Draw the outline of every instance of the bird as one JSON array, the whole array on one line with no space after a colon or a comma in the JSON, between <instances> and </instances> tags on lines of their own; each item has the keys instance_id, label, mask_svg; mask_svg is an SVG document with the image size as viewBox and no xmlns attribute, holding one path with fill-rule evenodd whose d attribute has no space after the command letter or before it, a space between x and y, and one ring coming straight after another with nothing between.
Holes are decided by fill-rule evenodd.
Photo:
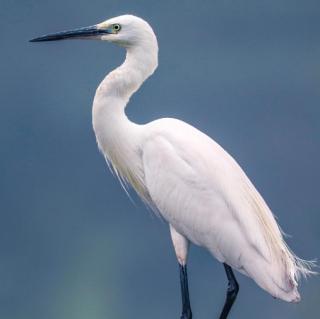
<instances>
[{"instance_id":1,"label":"bird","mask_svg":"<svg viewBox=\"0 0 320 319\"><path fill-rule=\"evenodd\" d=\"M288 302L299 302L298 282L301 276L313 275L314 262L301 259L295 255L285 242L283 233L268 205L234 158L209 136L184 121L172 118L161 118L145 124L136 124L127 117L125 109L131 97L154 72L158 65L158 42L151 25L142 18L129 14L125 14L88 27L81 28L49 34L32 39L30 43L68 39L96 39L116 44L126 50L126 56L124 62L105 77L98 87L94 97L92 111L92 121L98 147L110 168L116 175L125 189L131 186L146 205L167 222L179 268L182 306L181 319L192 319L192 313L188 285L187 262L190 243L203 247L224 266L228 284L224 305L220 314L220 319L227 318L239 291L239 285L234 274L235 270L253 279L256 284L272 296Z\"/></svg>"}]
</instances>

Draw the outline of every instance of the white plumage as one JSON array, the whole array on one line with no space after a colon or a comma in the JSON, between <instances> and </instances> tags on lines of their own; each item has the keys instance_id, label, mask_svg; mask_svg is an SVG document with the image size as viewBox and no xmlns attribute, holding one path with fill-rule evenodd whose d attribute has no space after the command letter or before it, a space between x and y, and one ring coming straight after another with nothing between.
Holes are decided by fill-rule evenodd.
<instances>
[{"instance_id":1,"label":"white plumage","mask_svg":"<svg viewBox=\"0 0 320 319\"><path fill-rule=\"evenodd\" d=\"M179 120L167 118L157 120L144 125L139 125L130 121L125 114L125 108L131 96L156 69L158 60L158 46L156 36L147 22L135 16L125 15L97 24L95 37L116 43L126 48L127 54L124 63L106 77L98 87L93 104L93 125L99 148L122 182L131 184L144 201L154 209L169 223L172 239L178 260L181 265L186 265L189 242L202 246L221 262L225 263L242 273L250 277L262 288L275 297L291 302L298 302L300 298L297 288L299 276L313 273L310 269L311 264L296 257L289 249L284 240L280 229L270 209L238 164L226 151L208 136L191 126ZM58 39L51 36L35 39L39 41Z\"/></svg>"},{"instance_id":2,"label":"white plumage","mask_svg":"<svg viewBox=\"0 0 320 319\"><path fill-rule=\"evenodd\" d=\"M288 301L299 301L300 297L297 288L297 280L300 274L305 275L310 272L308 264L291 253L283 239L281 232L268 206L234 159L220 146L210 138L195 128L179 120L166 118L154 121L145 125L134 124L125 116L124 109L130 97L140 86L147 77L153 73L157 65L157 41L149 25L139 18L131 16L120 16L104 23L109 24L116 22L126 26L135 25L135 43L130 43L130 31L127 36L127 56L124 64L107 76L98 88L93 105L93 124L99 146L106 158L123 180L129 182L142 198L158 210L162 217L182 236L177 239L173 236L174 242L188 240L195 244L205 247L221 262L225 262L240 272L254 279L258 285L275 297ZM182 262L186 262L187 248L184 256L178 256Z\"/></svg>"}]
</instances>

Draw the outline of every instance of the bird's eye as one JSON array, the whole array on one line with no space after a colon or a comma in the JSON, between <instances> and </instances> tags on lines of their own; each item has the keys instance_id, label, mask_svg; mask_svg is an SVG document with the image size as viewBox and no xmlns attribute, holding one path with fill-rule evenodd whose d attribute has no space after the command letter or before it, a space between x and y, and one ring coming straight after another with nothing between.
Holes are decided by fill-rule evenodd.
<instances>
[{"instance_id":1,"label":"bird's eye","mask_svg":"<svg viewBox=\"0 0 320 319\"><path fill-rule=\"evenodd\" d=\"M121 28L120 24L115 24L112 26L113 30L113 31L118 32L122 29Z\"/></svg>"}]
</instances>

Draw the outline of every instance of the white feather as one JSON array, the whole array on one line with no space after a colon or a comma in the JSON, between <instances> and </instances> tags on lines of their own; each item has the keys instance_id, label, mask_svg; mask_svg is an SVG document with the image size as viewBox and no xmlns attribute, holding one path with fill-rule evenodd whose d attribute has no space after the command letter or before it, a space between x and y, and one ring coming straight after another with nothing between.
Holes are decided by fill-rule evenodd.
<instances>
[{"instance_id":1,"label":"white feather","mask_svg":"<svg viewBox=\"0 0 320 319\"><path fill-rule=\"evenodd\" d=\"M288 301L298 301L297 281L300 274L305 275L312 273L310 269L311 264L296 257L289 249L270 209L242 170L232 157L210 138L191 126L181 121L173 119L161 119L145 125L137 125L128 120L124 111L130 97L153 72L157 66L158 47L156 38L150 26L140 18L126 15L109 20L100 25L104 27L114 23L120 23L122 28L118 35L106 36L102 39L118 43L127 49L126 60L119 68L109 74L100 85L96 93L93 106L93 124L99 147L113 168L125 189L125 183L130 183L144 201L160 213L163 218L171 225L171 232L178 258L185 262L187 254L188 241L204 247L221 262L225 262L234 268L252 278L261 287L275 297Z\"/></svg>"}]
</instances>

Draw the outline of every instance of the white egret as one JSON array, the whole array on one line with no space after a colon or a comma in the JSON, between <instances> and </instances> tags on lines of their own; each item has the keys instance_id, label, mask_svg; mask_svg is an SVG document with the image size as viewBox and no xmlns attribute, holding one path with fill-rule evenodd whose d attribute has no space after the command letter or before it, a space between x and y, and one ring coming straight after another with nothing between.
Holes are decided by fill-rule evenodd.
<instances>
[{"instance_id":1,"label":"white egret","mask_svg":"<svg viewBox=\"0 0 320 319\"><path fill-rule=\"evenodd\" d=\"M239 286L233 273L232 268L250 277L263 289L275 297L290 302L298 302L300 298L297 288L300 275L305 276L312 273L311 264L295 256L285 243L280 229L270 209L238 164L224 149L209 137L195 128L177 119L164 118L142 125L135 124L128 119L125 113L125 108L131 96L156 69L158 62L158 45L156 37L150 25L142 19L131 15L123 15L89 27L46 35L32 40L32 42L49 41L73 38L94 38L115 43L126 49L126 58L123 64L107 75L97 89L93 104L93 125L99 148L123 185L129 183L145 202L155 210L168 222L176 255L179 262L182 299L182 319L192 319L189 297L187 273L187 259L189 242L205 247L218 261L224 264L229 284L225 304L220 317L226 319L238 292Z\"/></svg>"}]
</instances>

